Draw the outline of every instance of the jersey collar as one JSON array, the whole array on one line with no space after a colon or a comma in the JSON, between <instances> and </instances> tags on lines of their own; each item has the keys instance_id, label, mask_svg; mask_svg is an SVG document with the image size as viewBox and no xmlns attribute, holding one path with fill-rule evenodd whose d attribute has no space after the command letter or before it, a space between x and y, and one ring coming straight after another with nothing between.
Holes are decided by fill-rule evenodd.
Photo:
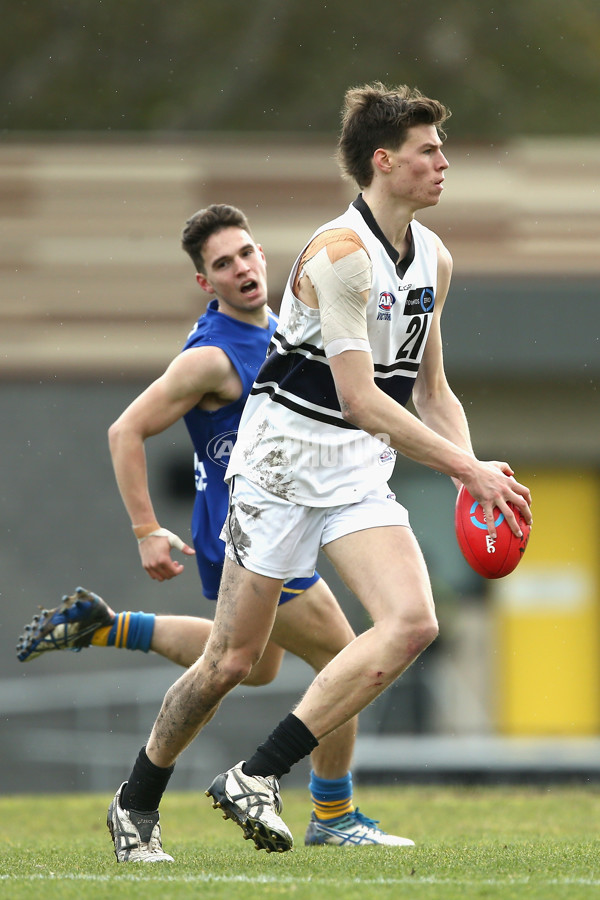
<instances>
[{"instance_id":1,"label":"jersey collar","mask_svg":"<svg viewBox=\"0 0 600 900\"><path fill-rule=\"evenodd\" d=\"M382 244L393 263L400 278L403 278L414 259L415 252L412 232L410 224L408 225L407 236L410 239L409 248L403 259L400 259L400 255L396 249L388 240L375 219L371 210L364 199L361 192L352 204L362 216L365 222L374 235Z\"/></svg>"}]
</instances>

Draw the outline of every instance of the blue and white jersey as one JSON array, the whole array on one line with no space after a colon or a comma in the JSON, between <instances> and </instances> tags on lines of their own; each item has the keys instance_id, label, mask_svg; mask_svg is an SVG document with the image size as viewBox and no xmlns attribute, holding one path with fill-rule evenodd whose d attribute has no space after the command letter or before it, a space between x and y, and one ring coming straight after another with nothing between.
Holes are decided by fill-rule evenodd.
<instances>
[{"instance_id":1,"label":"blue and white jersey","mask_svg":"<svg viewBox=\"0 0 600 900\"><path fill-rule=\"evenodd\" d=\"M277 318L269 312L269 325L267 329L240 321L218 311L218 301L213 299L190 333L182 350L209 346L221 348L228 356L242 382L242 393L238 400L212 412L194 407L183 417L195 449L194 463L196 491L192 517L192 536L205 597L216 600L224 557L224 545L219 536L228 511L228 485L223 481L231 450L235 442L243 408L259 369L265 358L269 342L277 324Z\"/></svg>"},{"instance_id":2,"label":"blue and white jersey","mask_svg":"<svg viewBox=\"0 0 600 900\"><path fill-rule=\"evenodd\" d=\"M292 287L304 249L293 266L283 297L278 326L243 413L238 439L228 470L227 479L239 473L274 494L305 506L331 506L357 502L392 475L395 457L387 436L373 437L343 419L331 371L323 348L319 310L310 308L295 297ZM431 323L437 287L437 240L431 231L414 220L410 225L411 247L404 260L385 237L361 195L342 215L318 229L312 237L330 229L351 229L360 237L372 261L372 283L367 306L367 325L377 386L400 404L407 404L419 369Z\"/></svg>"}]
</instances>

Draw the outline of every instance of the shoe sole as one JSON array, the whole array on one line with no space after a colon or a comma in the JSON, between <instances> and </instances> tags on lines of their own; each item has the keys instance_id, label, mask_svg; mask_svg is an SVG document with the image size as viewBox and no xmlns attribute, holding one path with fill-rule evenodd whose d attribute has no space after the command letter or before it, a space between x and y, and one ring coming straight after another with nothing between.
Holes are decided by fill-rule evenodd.
<instances>
[{"instance_id":1,"label":"shoe sole","mask_svg":"<svg viewBox=\"0 0 600 900\"><path fill-rule=\"evenodd\" d=\"M111 624L108 615L106 623L103 622L104 609L108 613L108 606L101 598L97 598L97 607L94 618L86 628L78 631L71 646L65 643L54 646L48 646L44 644L44 640L57 626L51 622L55 615L63 615L80 600L86 600L86 596L81 596L76 592L68 596L55 608L41 610L36 624L38 629L36 637L31 639L28 645L17 654L18 661L25 662L35 659L47 652L69 650L77 652L88 645L84 640L104 624ZM86 592L87 596L91 598L90 592ZM78 641L83 642L77 647ZM32 620L31 627L36 620ZM41 644L43 649L38 649Z\"/></svg>"},{"instance_id":2,"label":"shoe sole","mask_svg":"<svg viewBox=\"0 0 600 900\"><path fill-rule=\"evenodd\" d=\"M353 835L339 835L344 839L337 841L330 835L319 835L312 837L305 837L304 846L330 846L345 849L350 849L376 847L400 848L407 849L411 848L415 846L414 842L408 843L386 843L382 841L370 839L361 839L355 840L349 839Z\"/></svg>"},{"instance_id":3,"label":"shoe sole","mask_svg":"<svg viewBox=\"0 0 600 900\"><path fill-rule=\"evenodd\" d=\"M289 836L273 829L269 829L261 820L246 814L232 801L228 797L225 790L225 775L218 775L205 792L206 796L213 799L213 809L220 809L223 813L223 819L230 819L243 830L244 840L252 840L257 850L264 849L267 853L276 852L281 853L292 849L292 842Z\"/></svg>"},{"instance_id":4,"label":"shoe sole","mask_svg":"<svg viewBox=\"0 0 600 900\"><path fill-rule=\"evenodd\" d=\"M118 863L119 861L120 863L115 842L114 831L113 815L114 809L114 801L112 801L109 806L107 814L107 818L106 822L110 835L111 839L113 843L113 850Z\"/></svg>"},{"instance_id":5,"label":"shoe sole","mask_svg":"<svg viewBox=\"0 0 600 900\"><path fill-rule=\"evenodd\" d=\"M58 606L52 609L43 609L32 621L28 627L31 628L37 626L36 636L31 638L26 646L17 654L17 658L23 662L32 660L38 658L46 652L51 652L57 650L69 649L68 647L56 646L48 646L44 645L44 640L53 629L52 618L57 614L63 614L74 602L73 598L69 596L68 600L64 601ZM42 649L37 649L42 645Z\"/></svg>"}]
</instances>

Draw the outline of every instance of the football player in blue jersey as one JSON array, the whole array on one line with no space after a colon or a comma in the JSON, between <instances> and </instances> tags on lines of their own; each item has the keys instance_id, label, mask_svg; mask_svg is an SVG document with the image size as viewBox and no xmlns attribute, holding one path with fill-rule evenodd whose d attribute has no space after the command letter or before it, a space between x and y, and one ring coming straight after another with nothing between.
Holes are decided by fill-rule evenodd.
<instances>
[{"instance_id":1,"label":"football player in blue jersey","mask_svg":"<svg viewBox=\"0 0 600 900\"><path fill-rule=\"evenodd\" d=\"M193 215L185 226L181 243L195 264L197 284L212 298L187 338L182 351L159 378L137 397L109 429L109 445L118 486L138 541L142 565L151 578L162 582L178 576L185 566L172 555L174 549L189 557L195 555L205 596L216 601L224 558L224 543L219 537L228 509L228 488L223 479L243 407L264 358L278 320L267 307L266 260L242 212L229 205L214 205ZM202 653L213 625L209 619L187 616L156 616L142 612L115 612L96 594L79 588L55 609L42 611L24 631L17 648L22 662L56 649L79 649L90 645L156 652L185 667L191 667ZM326 582L316 573L309 577L289 580L283 587L269 642L244 679L249 686L267 684L277 675L285 649L297 655L319 672L355 635ZM355 717L319 745L313 753L310 787L314 808L305 839L307 844L329 844L348 847L373 845L410 846L413 841L384 833L375 822L354 808L350 767L356 733ZM159 524L148 487L145 441L166 429L183 417L194 447L196 492L192 520L193 548ZM109 821L118 861L170 859L160 847L157 804L151 793L142 793L132 780L123 786L112 805ZM156 770L142 748L138 762L151 780ZM132 828L140 839L132 846Z\"/></svg>"}]
</instances>

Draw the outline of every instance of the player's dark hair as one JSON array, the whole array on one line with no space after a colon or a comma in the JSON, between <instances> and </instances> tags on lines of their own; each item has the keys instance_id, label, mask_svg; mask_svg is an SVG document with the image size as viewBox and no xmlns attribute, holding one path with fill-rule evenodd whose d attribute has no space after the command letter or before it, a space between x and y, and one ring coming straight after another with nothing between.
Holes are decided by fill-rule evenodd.
<instances>
[{"instance_id":1,"label":"player's dark hair","mask_svg":"<svg viewBox=\"0 0 600 900\"><path fill-rule=\"evenodd\" d=\"M203 252L204 247L208 239L214 234L228 227L236 227L244 230L251 234L248 221L244 213L235 207L225 204L213 204L200 210L188 219L182 233L181 243L184 250L190 257L195 266L197 271L206 274Z\"/></svg>"},{"instance_id":2,"label":"player's dark hair","mask_svg":"<svg viewBox=\"0 0 600 900\"><path fill-rule=\"evenodd\" d=\"M452 113L439 101L424 97L418 89L403 85L389 88L379 81L350 89L346 93L342 110L341 129L338 145L338 161L344 174L354 179L360 188L369 187L373 177L372 157L377 148L396 150L406 141L408 129L423 124L436 126L441 136L445 137L442 126Z\"/></svg>"}]
</instances>

